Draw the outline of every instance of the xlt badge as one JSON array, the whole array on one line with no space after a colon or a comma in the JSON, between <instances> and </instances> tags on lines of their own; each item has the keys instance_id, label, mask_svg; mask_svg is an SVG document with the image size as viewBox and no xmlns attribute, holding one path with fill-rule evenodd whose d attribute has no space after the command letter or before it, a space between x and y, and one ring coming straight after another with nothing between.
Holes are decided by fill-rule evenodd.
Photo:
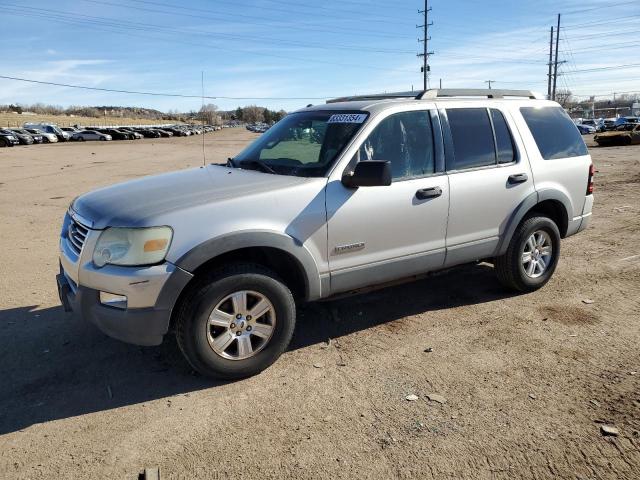
<instances>
[{"instance_id":1,"label":"xlt badge","mask_svg":"<svg viewBox=\"0 0 640 480\"><path fill-rule=\"evenodd\" d=\"M358 242L356 243L351 244L336 246L335 249L335 253L339 254L341 253L345 253L351 251L363 249L365 247L365 243L363 242Z\"/></svg>"}]
</instances>

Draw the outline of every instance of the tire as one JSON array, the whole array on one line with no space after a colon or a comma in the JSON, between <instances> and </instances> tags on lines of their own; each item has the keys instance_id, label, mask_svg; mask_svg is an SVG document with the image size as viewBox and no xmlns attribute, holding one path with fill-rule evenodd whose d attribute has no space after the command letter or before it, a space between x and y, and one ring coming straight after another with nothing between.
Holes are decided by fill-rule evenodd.
<instances>
[{"instance_id":1,"label":"tire","mask_svg":"<svg viewBox=\"0 0 640 480\"><path fill-rule=\"evenodd\" d=\"M556 223L548 217L540 216L531 216L524 219L515 231L505 254L496 258L494 265L498 279L503 285L513 290L521 292L532 292L544 286L549 280L555 271L560 255L560 234ZM543 238L544 243L535 245L536 249L532 249L529 241L535 233L537 239ZM542 260L545 264L545 268L541 270L541 265L535 258ZM539 252L549 252L548 246L552 247L549 256ZM527 257L527 252L533 250L532 254ZM525 258L531 258L530 262L525 262Z\"/></svg>"},{"instance_id":2,"label":"tire","mask_svg":"<svg viewBox=\"0 0 640 480\"><path fill-rule=\"evenodd\" d=\"M237 379L255 375L273 364L287 348L294 331L296 314L295 303L291 292L273 272L257 264L240 263L223 267L202 278L190 287L180 304L175 321L177 343L190 365L202 375L224 379ZM268 312L253 319L248 316L251 311L263 298L271 308ZM235 303L228 298L233 294L242 296L242 292L246 292L245 309L235 309ZM218 313L220 325L209 325L209 319L214 310ZM222 340L229 340L226 350L221 351ZM251 355L247 356L246 341L251 345ZM245 345L244 358L240 342ZM235 316L242 310L242 318ZM241 330L240 337L235 336ZM264 338L268 332L270 338Z\"/></svg>"},{"instance_id":3,"label":"tire","mask_svg":"<svg viewBox=\"0 0 640 480\"><path fill-rule=\"evenodd\" d=\"M9 146L9 142L3 138L0 138L0 148L7 147Z\"/></svg>"}]
</instances>

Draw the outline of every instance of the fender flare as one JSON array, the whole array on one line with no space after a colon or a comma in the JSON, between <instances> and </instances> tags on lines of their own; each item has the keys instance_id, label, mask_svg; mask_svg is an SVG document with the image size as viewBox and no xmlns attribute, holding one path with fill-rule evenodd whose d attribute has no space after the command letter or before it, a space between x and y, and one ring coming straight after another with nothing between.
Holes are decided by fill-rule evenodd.
<instances>
[{"instance_id":1,"label":"fender flare","mask_svg":"<svg viewBox=\"0 0 640 480\"><path fill-rule=\"evenodd\" d=\"M264 230L258 231L244 231L227 234L208 240L196 246L179 258L174 264L182 269L192 273L200 266L220 255L236 250L253 247L267 247L281 250L294 258L302 272L305 280L305 297L310 300L320 298L322 290L319 271L316 263L311 253L296 239L280 232Z\"/></svg>"},{"instance_id":2,"label":"fender flare","mask_svg":"<svg viewBox=\"0 0 640 480\"><path fill-rule=\"evenodd\" d=\"M513 235L517 227L528 212L538 204L546 200L554 200L561 203L567 213L567 219L569 223L572 218L573 210L569 199L566 194L558 190L552 189L543 189L532 193L522 201L514 211L508 222L496 251L495 257L503 255L506 251Z\"/></svg>"}]
</instances>

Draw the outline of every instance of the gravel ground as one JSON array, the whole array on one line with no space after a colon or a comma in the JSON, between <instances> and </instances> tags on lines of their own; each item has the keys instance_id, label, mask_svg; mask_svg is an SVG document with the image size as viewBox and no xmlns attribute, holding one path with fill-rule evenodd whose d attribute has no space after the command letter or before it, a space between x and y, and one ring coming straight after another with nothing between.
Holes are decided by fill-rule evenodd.
<instances>
[{"instance_id":1,"label":"gravel ground","mask_svg":"<svg viewBox=\"0 0 640 480\"><path fill-rule=\"evenodd\" d=\"M136 478L145 467L159 467L162 478L492 478L640 479L640 247L640 147L598 148L589 143L597 170L595 210L588 230L563 242L561 263L549 285L534 294L513 295L499 286L490 265L465 266L411 283L353 297L303 306L291 350L260 376L232 383L212 383L192 373L170 338L161 347L143 348L117 342L63 312L56 296L57 240L62 217L72 197L96 187L143 175L198 165L201 161L202 137L126 142L68 144L0 149L0 426L0 478ZM238 128L206 135L208 161L222 161L255 136ZM603 436L601 425L615 426L618 436Z\"/></svg>"}]
</instances>

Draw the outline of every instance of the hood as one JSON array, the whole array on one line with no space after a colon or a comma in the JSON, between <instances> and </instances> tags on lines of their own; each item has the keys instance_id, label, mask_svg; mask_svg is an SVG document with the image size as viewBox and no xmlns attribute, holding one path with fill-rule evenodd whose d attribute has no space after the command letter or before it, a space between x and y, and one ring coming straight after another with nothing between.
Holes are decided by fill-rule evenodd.
<instances>
[{"instance_id":1,"label":"hood","mask_svg":"<svg viewBox=\"0 0 640 480\"><path fill-rule=\"evenodd\" d=\"M80 196L71 204L71 209L85 219L91 222L90 228L101 229L111 226L133 227L152 226L155 217L209 203L229 200L238 197L244 197L304 183L310 179L291 176L276 175L215 165L146 177L113 185L90 192Z\"/></svg>"}]
</instances>

